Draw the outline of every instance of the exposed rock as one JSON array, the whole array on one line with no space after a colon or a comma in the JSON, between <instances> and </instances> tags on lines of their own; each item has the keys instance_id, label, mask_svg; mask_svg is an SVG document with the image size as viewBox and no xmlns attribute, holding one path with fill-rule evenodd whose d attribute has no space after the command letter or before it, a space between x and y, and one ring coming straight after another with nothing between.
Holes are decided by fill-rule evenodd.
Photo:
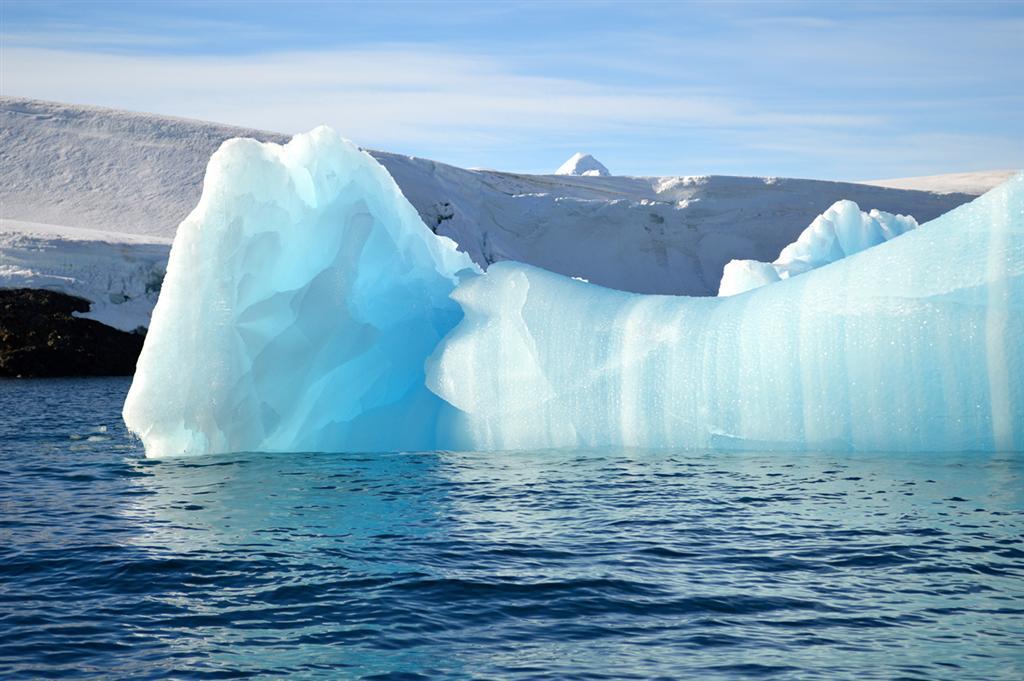
<instances>
[{"instance_id":1,"label":"exposed rock","mask_svg":"<svg viewBox=\"0 0 1024 681\"><path fill-rule=\"evenodd\" d=\"M89 311L89 301L52 291L33 289L0 289L0 377L34 377L132 375L145 337L143 333L130 333L118 330L96 321L72 316L73 312Z\"/></svg>"}]
</instances>

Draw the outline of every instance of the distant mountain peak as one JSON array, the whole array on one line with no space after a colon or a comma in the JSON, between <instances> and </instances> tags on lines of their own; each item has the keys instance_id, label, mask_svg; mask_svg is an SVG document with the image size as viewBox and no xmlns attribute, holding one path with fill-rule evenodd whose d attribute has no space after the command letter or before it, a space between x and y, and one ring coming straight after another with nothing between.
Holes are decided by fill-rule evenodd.
<instances>
[{"instance_id":1,"label":"distant mountain peak","mask_svg":"<svg viewBox=\"0 0 1024 681\"><path fill-rule=\"evenodd\" d=\"M591 176L610 176L611 174L606 167L592 156L581 152L577 152L558 168L555 172L556 175Z\"/></svg>"}]
</instances>

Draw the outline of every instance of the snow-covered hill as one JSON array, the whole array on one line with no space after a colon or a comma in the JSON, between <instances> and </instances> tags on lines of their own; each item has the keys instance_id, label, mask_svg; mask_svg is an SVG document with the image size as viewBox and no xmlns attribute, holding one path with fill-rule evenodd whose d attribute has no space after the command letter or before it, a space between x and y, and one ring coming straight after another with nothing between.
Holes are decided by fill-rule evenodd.
<instances>
[{"instance_id":1,"label":"snow-covered hill","mask_svg":"<svg viewBox=\"0 0 1024 681\"><path fill-rule=\"evenodd\" d=\"M645 293L708 295L716 293L724 265L733 258L756 259L756 253L771 259L834 201L850 197L861 205L929 220L972 198L967 195L939 195L824 181L716 176L704 177L585 177L482 174L467 178L462 170L438 165L431 177L419 176L421 169L411 158L381 158L417 209L438 232L451 237L481 265L501 260L517 260L614 288ZM444 204L430 204L438 183L443 188Z\"/></svg>"},{"instance_id":2,"label":"snow-covered hill","mask_svg":"<svg viewBox=\"0 0 1024 681\"><path fill-rule=\"evenodd\" d=\"M993 171L984 171L889 179L863 181L862 183L876 186L900 189L907 189L940 193L963 193L975 195L980 195L1011 178L1019 171L1015 170L995 170Z\"/></svg>"},{"instance_id":3,"label":"snow-covered hill","mask_svg":"<svg viewBox=\"0 0 1024 681\"><path fill-rule=\"evenodd\" d=\"M464 169L429 160L383 152L370 152L388 169L430 229L454 239L477 263L485 266L498 260L516 260L619 289L648 293L715 295L724 265L731 259L771 260L824 210L839 199L851 199L864 208L911 215L923 223L972 198L970 193L945 194L814 180L713 176L691 177L621 177L532 175ZM248 135L266 141L286 141L286 135L146 114L6 97L0 99L0 217L5 218L0 243L0 271L34 271L33 281L60 281L84 259L83 243L95 241L95 253L108 253L115 271L131 271L135 248L162 248L197 201L208 157L225 138ZM152 237L145 246L126 245L126 237L85 238L77 229ZM37 228L25 237L27 222L74 228L45 234ZM0 287L10 287L27 280L21 275L0 275ZM121 274L111 274L108 294L117 294ZM89 276L88 289L104 279L102 275ZM94 258L87 267L98 273L103 269Z\"/></svg>"},{"instance_id":4,"label":"snow-covered hill","mask_svg":"<svg viewBox=\"0 0 1024 681\"><path fill-rule=\"evenodd\" d=\"M555 172L556 175L589 176L610 176L610 173L606 167L591 155L577 152L559 167Z\"/></svg>"},{"instance_id":5,"label":"snow-covered hill","mask_svg":"<svg viewBox=\"0 0 1024 681\"><path fill-rule=\"evenodd\" d=\"M0 99L0 217L106 231L172 237L177 226L198 200L207 159L224 139L237 136L254 136L267 141L287 141L287 136L207 123L92 107L67 105L6 97Z\"/></svg>"}]
</instances>

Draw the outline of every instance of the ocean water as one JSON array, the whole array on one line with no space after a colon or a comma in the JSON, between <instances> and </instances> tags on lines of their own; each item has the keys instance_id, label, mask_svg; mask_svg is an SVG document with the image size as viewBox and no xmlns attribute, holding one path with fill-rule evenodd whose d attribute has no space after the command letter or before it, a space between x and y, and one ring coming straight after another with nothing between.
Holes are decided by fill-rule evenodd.
<instances>
[{"instance_id":1,"label":"ocean water","mask_svg":"<svg viewBox=\"0 0 1024 681\"><path fill-rule=\"evenodd\" d=\"M678 678L895 679L1024 679L1024 454L854 455L811 453L593 452L235 455L158 461L146 460L119 420L127 379L0 381L0 678L20 678L625 679Z\"/></svg>"}]
</instances>

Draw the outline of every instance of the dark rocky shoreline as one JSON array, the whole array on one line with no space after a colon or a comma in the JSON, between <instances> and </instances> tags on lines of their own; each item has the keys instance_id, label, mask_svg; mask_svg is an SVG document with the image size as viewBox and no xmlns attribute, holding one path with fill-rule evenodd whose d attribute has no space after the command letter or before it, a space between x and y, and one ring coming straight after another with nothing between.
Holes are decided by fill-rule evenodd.
<instances>
[{"instance_id":1,"label":"dark rocky shoreline","mask_svg":"<svg viewBox=\"0 0 1024 681\"><path fill-rule=\"evenodd\" d=\"M73 316L72 312L87 312L91 306L87 300L52 291L33 289L2 289L0 293L0 377L43 377L132 375L146 334L124 332L96 321Z\"/></svg>"}]
</instances>

